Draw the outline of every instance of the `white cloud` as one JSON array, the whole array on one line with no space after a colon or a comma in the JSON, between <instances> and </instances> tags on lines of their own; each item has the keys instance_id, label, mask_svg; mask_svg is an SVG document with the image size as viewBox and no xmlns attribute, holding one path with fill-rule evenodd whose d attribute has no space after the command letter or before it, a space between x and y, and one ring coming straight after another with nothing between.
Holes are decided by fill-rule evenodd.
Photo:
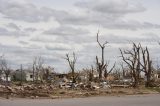
<instances>
[{"instance_id":1,"label":"white cloud","mask_svg":"<svg viewBox=\"0 0 160 106\"><path fill-rule=\"evenodd\" d=\"M82 1L77 3L76 2L76 6L78 6L82 8L87 8L85 9L91 10L102 13L103 14L111 14L115 16L120 16L118 15L122 16L122 15L130 13L143 12L146 10L145 7L144 8L141 4L129 1L130 0L98 0L100 1L94 0L89 0L85 2Z\"/></svg>"},{"instance_id":2,"label":"white cloud","mask_svg":"<svg viewBox=\"0 0 160 106\"><path fill-rule=\"evenodd\" d=\"M117 57L119 56L119 52L118 48L127 48L131 45L128 43L133 41L136 43L140 42L144 45L148 45L153 55L157 56L159 50L156 48L158 44L153 42L159 41L160 33L159 29L160 29L159 21L157 21L157 15L153 14L149 14L153 11L156 14L155 10L150 7L146 7L146 2L142 1L140 4L138 0L133 1L129 0L86 0L78 2L74 1L67 1L67 4L63 3L63 5L72 5L73 8L68 9L67 6L56 8L54 1L49 1L54 4L46 5L50 2L43 4L40 0L39 3L32 0L0 0L0 23L2 23L0 26L0 42L2 43L0 46L0 54L4 53L11 60L12 64L19 66L20 63L25 64L31 63L34 56L40 55L45 58L46 64L53 65L57 70L61 70L66 71L68 69L64 59L65 53L76 51L78 58L78 62L77 67L79 68L86 67L91 64L94 64L95 58L96 55L100 55L100 50L96 41L96 34L98 27L103 34L100 33L100 39L103 43L106 39L109 43L105 50L105 56L106 60L116 61ZM139 17L145 17L143 18L137 18ZM160 9L158 7L157 11ZM153 4L157 2L153 2ZM74 2L74 4L70 4ZM15 57L14 59L11 57Z\"/></svg>"},{"instance_id":3,"label":"white cloud","mask_svg":"<svg viewBox=\"0 0 160 106\"><path fill-rule=\"evenodd\" d=\"M5 1L7 0L0 0L0 11L4 16L5 14L5 18L7 18L15 20L20 20L29 22L33 22L46 21L50 19L53 13L54 12L50 9L46 8L41 7L43 8L38 8L34 5L33 4L29 4L25 3L26 4L10 1L12 0Z\"/></svg>"}]
</instances>

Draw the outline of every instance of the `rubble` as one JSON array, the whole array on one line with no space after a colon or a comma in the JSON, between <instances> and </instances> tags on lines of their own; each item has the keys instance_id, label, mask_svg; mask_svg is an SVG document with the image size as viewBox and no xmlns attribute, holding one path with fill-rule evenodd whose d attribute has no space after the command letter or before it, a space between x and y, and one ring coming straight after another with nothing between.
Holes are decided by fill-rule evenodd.
<instances>
[{"instance_id":1,"label":"rubble","mask_svg":"<svg viewBox=\"0 0 160 106\"><path fill-rule=\"evenodd\" d=\"M94 96L103 95L122 94L137 94L145 92L143 91L136 90L129 88L129 85L123 85L111 84L104 82L100 83L96 83L92 82L84 83L81 82L79 83L63 82L61 86L58 86L58 87L53 84L49 84L45 83L41 84L27 84L27 83L20 86L14 85L7 86L3 85L0 85L0 96L6 98L28 98L32 99L41 98L49 98L53 99L58 98L62 98L79 97L83 97ZM145 93L148 92L146 89Z\"/></svg>"}]
</instances>

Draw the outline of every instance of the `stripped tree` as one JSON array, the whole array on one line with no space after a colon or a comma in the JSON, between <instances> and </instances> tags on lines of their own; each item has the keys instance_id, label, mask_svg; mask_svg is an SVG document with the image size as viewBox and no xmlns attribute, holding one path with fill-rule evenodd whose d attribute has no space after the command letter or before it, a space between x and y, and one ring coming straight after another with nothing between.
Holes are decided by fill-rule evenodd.
<instances>
[{"instance_id":1,"label":"stripped tree","mask_svg":"<svg viewBox=\"0 0 160 106\"><path fill-rule=\"evenodd\" d=\"M112 72L115 66L115 62L112 68L108 71L108 65L109 64L105 63L104 56L104 51L105 47L108 43L106 40L104 43L100 43L99 38L99 32L98 30L97 37L97 42L99 46L101 49L101 60L100 62L98 56L96 56L96 61L97 71L99 74L99 80L102 80L102 76L104 72L104 77L106 78L109 74L110 73Z\"/></svg>"},{"instance_id":2,"label":"stripped tree","mask_svg":"<svg viewBox=\"0 0 160 106\"><path fill-rule=\"evenodd\" d=\"M109 71L108 69L109 63L107 62L105 66L104 75L105 80L111 72L112 72L115 67L116 63L114 63L114 64L110 69Z\"/></svg>"},{"instance_id":3,"label":"stripped tree","mask_svg":"<svg viewBox=\"0 0 160 106\"><path fill-rule=\"evenodd\" d=\"M92 82L93 82L94 78L94 69L92 65L91 64L91 68L83 68L83 74L85 74L87 78L87 81Z\"/></svg>"},{"instance_id":4,"label":"stripped tree","mask_svg":"<svg viewBox=\"0 0 160 106\"><path fill-rule=\"evenodd\" d=\"M99 80L102 80L102 76L104 69L105 71L106 64L104 62L104 51L105 47L108 42L106 41L102 44L100 43L99 38L99 32L98 30L97 37L97 42L99 45L101 49L101 61L99 61L98 56L96 56L96 60L97 70L99 74Z\"/></svg>"},{"instance_id":5,"label":"stripped tree","mask_svg":"<svg viewBox=\"0 0 160 106\"><path fill-rule=\"evenodd\" d=\"M147 47L144 49L143 49L141 45L142 56L143 58L143 63L141 63L141 65L143 69L141 70L145 73L146 79L146 85L145 83L146 87L152 86L151 85L151 81L152 71L152 60L150 59L150 55L149 51Z\"/></svg>"},{"instance_id":6,"label":"stripped tree","mask_svg":"<svg viewBox=\"0 0 160 106\"><path fill-rule=\"evenodd\" d=\"M68 53L67 55L66 53L66 57L65 58L67 61L71 70L72 78L72 83L75 83L76 81L75 68L76 61L77 59L75 53L73 52L72 60L71 58Z\"/></svg>"},{"instance_id":7,"label":"stripped tree","mask_svg":"<svg viewBox=\"0 0 160 106\"><path fill-rule=\"evenodd\" d=\"M92 65L91 68L89 72L89 81L91 81L92 82L94 78L94 69Z\"/></svg>"},{"instance_id":8,"label":"stripped tree","mask_svg":"<svg viewBox=\"0 0 160 106\"><path fill-rule=\"evenodd\" d=\"M133 43L133 47L132 50L122 50L120 49L121 56L123 60L128 66L131 72L131 73L133 80L133 87L138 87L140 75L141 70L140 67L140 51L141 45L140 44L136 45L137 44Z\"/></svg>"},{"instance_id":9,"label":"stripped tree","mask_svg":"<svg viewBox=\"0 0 160 106\"><path fill-rule=\"evenodd\" d=\"M43 79L43 72L44 66L43 68L44 62L44 61L42 57L40 56L38 56L34 58L33 63L33 81L36 81L36 83L39 79L39 77L42 82Z\"/></svg>"},{"instance_id":10,"label":"stripped tree","mask_svg":"<svg viewBox=\"0 0 160 106\"><path fill-rule=\"evenodd\" d=\"M6 85L8 85L9 80L9 76L11 72L11 70L10 70L8 65L7 60L6 60L4 55L3 55L1 56L0 57L0 71L1 69L2 73L6 74L5 75L6 80L5 78L6 81Z\"/></svg>"}]
</instances>

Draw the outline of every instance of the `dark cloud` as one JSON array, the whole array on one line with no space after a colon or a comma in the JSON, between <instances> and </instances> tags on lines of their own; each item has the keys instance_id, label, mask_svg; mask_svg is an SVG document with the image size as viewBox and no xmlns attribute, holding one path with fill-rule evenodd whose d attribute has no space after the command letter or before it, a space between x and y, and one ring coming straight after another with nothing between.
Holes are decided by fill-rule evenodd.
<instances>
[{"instance_id":1,"label":"dark cloud","mask_svg":"<svg viewBox=\"0 0 160 106\"><path fill-rule=\"evenodd\" d=\"M89 30L80 28L78 27L79 28L68 26L60 26L57 28L50 29L48 30L43 32L42 35L44 36L39 36L33 37L29 40L32 41L36 42L49 43L64 43L62 44L69 43L79 43L92 42L93 40L94 39L89 39L92 37L88 36L90 34Z\"/></svg>"},{"instance_id":2,"label":"dark cloud","mask_svg":"<svg viewBox=\"0 0 160 106\"><path fill-rule=\"evenodd\" d=\"M54 44L55 43L70 44L75 44L76 43L77 44L90 43L95 41L96 39L97 38L84 34L80 34L82 35L73 35L75 36L71 35L70 36L60 35L45 35L33 37L30 39L30 41L35 42L46 43L50 43Z\"/></svg>"},{"instance_id":3,"label":"dark cloud","mask_svg":"<svg viewBox=\"0 0 160 106\"><path fill-rule=\"evenodd\" d=\"M160 25L147 22L141 22L134 20L125 20L125 18L124 16L133 13L131 14L135 13L144 12L146 9L139 3L127 0L98 0L100 1L92 0L88 0L90 1L85 1L77 2L75 5L79 7L83 10L83 9L86 10L82 12L86 12L86 16L84 15L76 17L76 16L71 18L67 18L63 20L60 20L60 21L68 23L84 25L100 25L104 27L104 28L113 29L126 29L133 30L151 28L160 28Z\"/></svg>"},{"instance_id":4,"label":"dark cloud","mask_svg":"<svg viewBox=\"0 0 160 106\"><path fill-rule=\"evenodd\" d=\"M146 29L155 29L160 28L160 25L156 24L154 24L147 22L132 21L124 21L120 20L115 22L110 22L102 24L105 28L112 29L118 29L131 30Z\"/></svg>"},{"instance_id":5,"label":"dark cloud","mask_svg":"<svg viewBox=\"0 0 160 106\"><path fill-rule=\"evenodd\" d=\"M83 2L85 1L77 2L75 5L79 7L81 13L78 13L76 14L64 12L64 14L55 15L56 20L63 25L63 24L72 25L84 25L91 26L89 25L95 26L99 26L99 25L105 28L110 29L136 30L141 29L160 28L160 25L148 22L141 22L134 20L125 19L125 17L126 15L136 13L143 12L146 10L141 4L125 0L119 0L121 1L113 0L98 0L100 1L93 0L89 0L91 1ZM58 14L58 11L57 12ZM81 14L82 13L84 14Z\"/></svg>"},{"instance_id":6,"label":"dark cloud","mask_svg":"<svg viewBox=\"0 0 160 106\"><path fill-rule=\"evenodd\" d=\"M159 38L160 40L160 38L157 34L151 33L142 33L144 34L140 34L139 36L130 35L130 36L123 35L111 34L104 35L99 38L104 41L106 40L110 43L119 44L127 44L133 42L137 43L150 42L156 42L156 38L158 40Z\"/></svg>"},{"instance_id":7,"label":"dark cloud","mask_svg":"<svg viewBox=\"0 0 160 106\"><path fill-rule=\"evenodd\" d=\"M64 10L58 10L46 7L38 7L32 4L28 4L26 3L24 4L11 1L1 0L0 1L0 13L1 13L6 17L4 18L9 18L15 20L30 22L45 22L51 19L54 19L58 21L62 26L67 25L76 25L74 26L81 25L92 25L97 26L101 25L105 28L112 29L126 29L133 30L151 28L160 28L160 25L147 22L140 22L135 20L131 21L126 19L125 18L126 15L135 13L144 12L146 9L139 3L128 0L98 0L100 1L93 0L77 2L75 6L79 7L80 12L78 13L71 12ZM64 29L68 29L61 27L63 28L59 28L55 29L58 31L56 31L49 30L45 32L49 34L64 34L69 33ZM73 32L76 30L72 28L71 28L67 28ZM60 32L61 29L65 30L63 31ZM83 30L80 31L83 32Z\"/></svg>"},{"instance_id":8,"label":"dark cloud","mask_svg":"<svg viewBox=\"0 0 160 106\"><path fill-rule=\"evenodd\" d=\"M35 28L25 28L24 31L29 32L34 32L38 30Z\"/></svg>"},{"instance_id":9,"label":"dark cloud","mask_svg":"<svg viewBox=\"0 0 160 106\"><path fill-rule=\"evenodd\" d=\"M18 37L29 36L31 33L36 31L36 28L28 27L29 28L24 28L15 24L16 23L8 23L8 24L4 26L6 27L0 27L0 36L13 36Z\"/></svg>"},{"instance_id":10,"label":"dark cloud","mask_svg":"<svg viewBox=\"0 0 160 106\"><path fill-rule=\"evenodd\" d=\"M55 29L50 29L44 32L44 34L55 35L63 36L64 35L72 35L76 36L79 35L88 34L89 32L89 31L84 29L71 27L69 26L61 26Z\"/></svg>"},{"instance_id":11,"label":"dark cloud","mask_svg":"<svg viewBox=\"0 0 160 106\"><path fill-rule=\"evenodd\" d=\"M20 30L19 26L15 25L17 24L12 23L8 23L6 26L9 28L16 30Z\"/></svg>"},{"instance_id":12,"label":"dark cloud","mask_svg":"<svg viewBox=\"0 0 160 106\"><path fill-rule=\"evenodd\" d=\"M30 41L35 42L48 43L52 43L56 41L57 40L53 37L55 36L35 36L37 37L32 37L30 40Z\"/></svg>"},{"instance_id":13,"label":"dark cloud","mask_svg":"<svg viewBox=\"0 0 160 106\"><path fill-rule=\"evenodd\" d=\"M23 41L19 41L20 44L24 45L28 45L29 43L30 42Z\"/></svg>"},{"instance_id":14,"label":"dark cloud","mask_svg":"<svg viewBox=\"0 0 160 106\"><path fill-rule=\"evenodd\" d=\"M70 36L58 35L60 36L53 35L55 36L39 36L31 38L30 41L44 43L50 43L54 45L58 44L56 43L67 44L72 45L77 44L82 46L87 44L91 44L91 45L96 42L96 33L95 36L91 36L84 34L85 35L81 34L80 35ZM101 36L101 33L100 36L100 40L102 40L102 42L106 41L106 40L110 43L118 44L122 44L132 42L154 42L159 40L160 39L158 35L154 33L141 33L143 34L139 34L136 36L132 34L127 36L122 34L118 35L120 34L105 34ZM50 48L51 50L51 47Z\"/></svg>"},{"instance_id":15,"label":"dark cloud","mask_svg":"<svg viewBox=\"0 0 160 106\"><path fill-rule=\"evenodd\" d=\"M20 66L20 64L24 64L22 65L27 66L30 64L32 64L34 57L38 56L42 56L43 59L44 57L45 63L45 64L52 65L54 64L54 68L55 67L60 64L61 58L59 57L63 57L59 54L58 55L55 51L54 53L49 51L45 51L47 50L40 47L36 48L38 47L36 45L32 45L32 47L23 47L19 46L9 45L0 44L0 54L4 54L6 58L9 62L10 63L12 68L16 68ZM33 47L34 46L36 47Z\"/></svg>"},{"instance_id":16,"label":"dark cloud","mask_svg":"<svg viewBox=\"0 0 160 106\"><path fill-rule=\"evenodd\" d=\"M0 36L9 35L10 34L8 30L5 28L0 27Z\"/></svg>"},{"instance_id":17,"label":"dark cloud","mask_svg":"<svg viewBox=\"0 0 160 106\"><path fill-rule=\"evenodd\" d=\"M14 20L18 20L30 22L33 22L46 21L50 19L53 13L54 12L50 9L46 8L37 8L35 5L31 4L23 4L9 0L5 1L7 0L0 0L0 13L1 13L6 17L4 18L9 18Z\"/></svg>"},{"instance_id":18,"label":"dark cloud","mask_svg":"<svg viewBox=\"0 0 160 106\"><path fill-rule=\"evenodd\" d=\"M81 7L79 8L84 8L90 10L91 10L105 14L110 14L118 16L121 15L119 16L130 13L144 12L146 10L145 7L144 8L141 4L137 3L131 2L128 0L98 0L100 1L94 0L87 0L89 1L84 1L78 2L74 5Z\"/></svg>"},{"instance_id":19,"label":"dark cloud","mask_svg":"<svg viewBox=\"0 0 160 106\"><path fill-rule=\"evenodd\" d=\"M85 16L80 16L78 17L73 15L72 17L72 15L69 17L58 18L57 20L62 24L73 25L80 25L85 26L83 25L91 26L89 25L96 26L101 26L108 29L115 29L130 30L147 29L159 29L160 27L160 25L158 24L156 24L148 22L141 22L134 20L127 20L120 18L119 18L116 16L112 17L111 15L111 17L107 15L101 14L100 15L95 13L90 13Z\"/></svg>"},{"instance_id":20,"label":"dark cloud","mask_svg":"<svg viewBox=\"0 0 160 106\"><path fill-rule=\"evenodd\" d=\"M158 31L154 33L152 29L156 29L160 28L160 25L149 22L140 21L134 20L130 20L126 18L129 14L133 14L142 12L142 16L147 9L140 4L130 0L87 0L78 2L74 5L76 9L71 11L65 10L57 10L53 8L45 7L40 7L37 5L26 3L19 3L15 1L9 0L0 0L0 9L1 19L5 19L4 22L6 26L0 26L0 36L6 37L13 36L17 37L22 36L29 36L25 39L20 39L16 42L20 45L18 46L14 46L14 43L10 42L5 44L4 45L0 44L0 54L5 54L11 61L14 65L25 64L31 63L34 56L41 55L45 60L47 64L52 65L57 69L65 71L68 64L63 58L65 54L70 52L75 51L78 58L76 68L78 68L90 66L90 64L94 64L96 55L101 56L101 51L96 41L96 32L94 36L90 36L91 32L98 26L102 26L104 29L115 29L117 30L112 30L114 34L108 34L100 35L100 41L103 42L107 40L110 43L106 46L105 53L105 61L110 60L113 62L118 58L119 54L119 48L126 48L130 46L131 42L139 43L140 42L145 45L148 45L152 53L157 55L154 56L158 56L158 44L154 43L159 40L159 36L156 34ZM49 29L44 31L49 23L52 19L57 21L55 27L53 23L54 28ZM119 35L118 30L131 30L126 32L129 34L128 36L124 31L124 35ZM42 30L38 29L35 25L41 25L41 24L45 26L40 26ZM134 33L139 35L135 36L133 35L135 30L142 30L139 32L137 31ZM55 28L58 23L59 27ZM152 33L146 33L150 31ZM145 32L147 28L147 32L143 33Z\"/></svg>"},{"instance_id":21,"label":"dark cloud","mask_svg":"<svg viewBox=\"0 0 160 106\"><path fill-rule=\"evenodd\" d=\"M69 45L61 43L55 43L51 45L46 44L45 47L47 50L60 51L65 51L68 50L66 51L72 50L72 47Z\"/></svg>"},{"instance_id":22,"label":"dark cloud","mask_svg":"<svg viewBox=\"0 0 160 106\"><path fill-rule=\"evenodd\" d=\"M6 28L0 27L0 36L11 36L20 37L27 36L29 35L25 32L20 30L16 30L12 31L13 30L9 30Z\"/></svg>"}]
</instances>

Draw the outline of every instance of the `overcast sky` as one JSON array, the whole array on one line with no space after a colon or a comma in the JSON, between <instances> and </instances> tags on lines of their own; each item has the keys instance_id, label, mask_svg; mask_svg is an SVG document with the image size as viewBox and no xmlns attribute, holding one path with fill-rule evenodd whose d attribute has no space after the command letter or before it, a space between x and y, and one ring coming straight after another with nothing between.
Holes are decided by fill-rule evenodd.
<instances>
[{"instance_id":1,"label":"overcast sky","mask_svg":"<svg viewBox=\"0 0 160 106\"><path fill-rule=\"evenodd\" d=\"M22 64L27 67L31 65L34 57L36 56L40 56L44 58L45 64L55 67L56 71L60 71L61 72L69 70L67 63L64 59L66 53L70 53L75 52L77 56L77 69L81 69L83 67L90 67L91 64L95 64L95 56L100 54L100 50L96 41L96 34L99 28L100 32L100 38L101 42L108 41L109 43L105 50L105 57L106 61L111 61L111 63L120 60L119 55L119 48L123 48L125 49L130 47L130 42L134 41L135 43L141 42L144 46L148 46L150 50L153 60L159 59L159 55L160 48L157 42L160 36L160 0L0 0L0 55L4 54L12 68L18 68Z\"/></svg>"}]
</instances>

